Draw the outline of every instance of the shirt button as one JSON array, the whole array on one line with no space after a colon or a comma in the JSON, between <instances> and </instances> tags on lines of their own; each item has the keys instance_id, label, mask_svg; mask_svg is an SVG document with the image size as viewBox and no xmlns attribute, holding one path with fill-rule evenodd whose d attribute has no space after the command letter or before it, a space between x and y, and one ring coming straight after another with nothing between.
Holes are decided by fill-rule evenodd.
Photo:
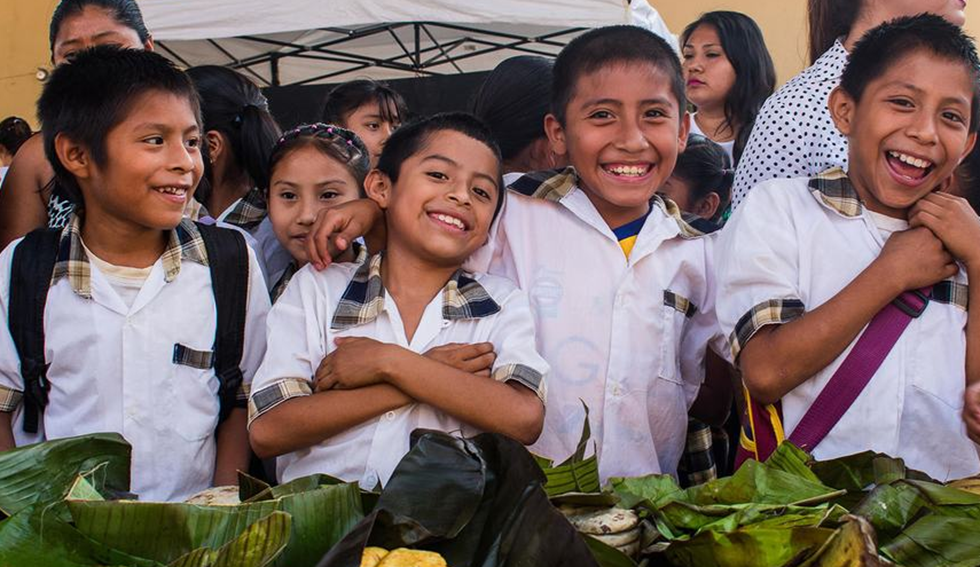
<instances>
[{"instance_id":1,"label":"shirt button","mask_svg":"<svg viewBox=\"0 0 980 567\"><path fill-rule=\"evenodd\" d=\"M389 421L393 421L395 418L395 412L393 411L388 411L385 415L385 419Z\"/></svg>"},{"instance_id":2,"label":"shirt button","mask_svg":"<svg viewBox=\"0 0 980 567\"><path fill-rule=\"evenodd\" d=\"M445 328L449 327L451 325L451 321L449 320L443 320L442 323L442 327Z\"/></svg>"},{"instance_id":3,"label":"shirt button","mask_svg":"<svg viewBox=\"0 0 980 567\"><path fill-rule=\"evenodd\" d=\"M616 396L621 396L622 394L622 390L621 386L618 383L614 385L613 390L613 394Z\"/></svg>"}]
</instances>

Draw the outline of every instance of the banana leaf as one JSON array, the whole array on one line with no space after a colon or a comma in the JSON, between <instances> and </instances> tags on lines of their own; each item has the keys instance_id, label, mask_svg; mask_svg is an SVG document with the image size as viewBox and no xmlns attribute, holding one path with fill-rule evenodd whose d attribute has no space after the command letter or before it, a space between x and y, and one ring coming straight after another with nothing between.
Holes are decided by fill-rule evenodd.
<instances>
[{"instance_id":1,"label":"banana leaf","mask_svg":"<svg viewBox=\"0 0 980 567\"><path fill-rule=\"evenodd\" d=\"M812 460L809 454L789 442L781 443L765 462L766 468L786 472L814 483L823 484L821 480L811 469L808 465Z\"/></svg>"},{"instance_id":2,"label":"banana leaf","mask_svg":"<svg viewBox=\"0 0 980 567\"><path fill-rule=\"evenodd\" d=\"M825 504L811 507L753 504L697 506L681 502L672 502L658 510L658 518L669 526L669 532L661 534L669 538L669 534L681 533L694 535L706 530L724 532L731 532L740 528L751 529L787 529L799 527L819 527L829 523L834 525L847 513L842 507Z\"/></svg>"},{"instance_id":3,"label":"banana leaf","mask_svg":"<svg viewBox=\"0 0 980 567\"><path fill-rule=\"evenodd\" d=\"M878 555L874 529L865 519L855 516L848 516L843 526L838 530L834 534L817 553L799 567L885 567L886 563Z\"/></svg>"},{"instance_id":4,"label":"banana leaf","mask_svg":"<svg viewBox=\"0 0 980 567\"><path fill-rule=\"evenodd\" d=\"M422 548L441 553L450 565L479 567L558 566L595 567L599 565L584 540L551 504L542 486L546 477L532 456L517 442L496 434L483 434L471 439L463 439L438 432L418 430L412 434L412 448L399 464L381 495L373 512L324 557L318 567L358 567L365 546Z\"/></svg>"},{"instance_id":5,"label":"banana leaf","mask_svg":"<svg viewBox=\"0 0 980 567\"><path fill-rule=\"evenodd\" d=\"M927 501L920 491L915 487L906 483L896 483L878 486L852 510L854 515L866 518L874 528L880 541L884 544L891 541L927 507Z\"/></svg>"},{"instance_id":6,"label":"banana leaf","mask_svg":"<svg viewBox=\"0 0 980 567\"><path fill-rule=\"evenodd\" d=\"M687 494L690 502L698 505L721 504L741 504L745 503L791 505L813 505L832 500L847 493L775 468L770 468L753 460L744 463L733 476L714 480L688 489Z\"/></svg>"},{"instance_id":7,"label":"banana leaf","mask_svg":"<svg viewBox=\"0 0 980 567\"><path fill-rule=\"evenodd\" d=\"M621 498L621 506L625 508L634 508L641 506L649 510L656 510L672 501L689 502L688 493L681 489L674 477L667 475L650 475L641 477L624 478L614 477L609 480L609 488Z\"/></svg>"},{"instance_id":8,"label":"banana leaf","mask_svg":"<svg viewBox=\"0 0 980 567\"><path fill-rule=\"evenodd\" d=\"M70 489L79 474L99 469L99 478L97 482L105 488L118 491L129 491L131 447L119 434L107 433L55 440L21 447L0 454L0 513L8 517L35 505L42 506L62 500Z\"/></svg>"},{"instance_id":9,"label":"banana leaf","mask_svg":"<svg viewBox=\"0 0 980 567\"><path fill-rule=\"evenodd\" d=\"M298 567L313 565L362 518L359 489L354 484L327 484L302 492L297 489L316 484L301 480L272 490L284 494L276 498L245 503L237 506L203 506L187 504L126 501L105 501L86 499L71 499L67 501L74 523L81 532L106 546L163 563L169 563L199 548L216 550L238 538L252 525L276 512L287 512L292 518L292 528L287 548L275 565Z\"/></svg>"},{"instance_id":10,"label":"banana leaf","mask_svg":"<svg viewBox=\"0 0 980 567\"><path fill-rule=\"evenodd\" d=\"M600 487L597 456L593 446L593 456L586 458L585 455L591 435L588 406L582 401L585 414L582 433L575 452L565 461L558 465L554 465L553 461L539 456L533 457L544 472L546 479L544 487L549 497L553 497L569 493L594 493L600 491Z\"/></svg>"},{"instance_id":11,"label":"banana leaf","mask_svg":"<svg viewBox=\"0 0 980 567\"><path fill-rule=\"evenodd\" d=\"M881 548L881 553L891 560L906 567L980 567L980 520L970 518L948 517L931 515L922 518L907 528L891 542Z\"/></svg>"},{"instance_id":12,"label":"banana leaf","mask_svg":"<svg viewBox=\"0 0 980 567\"><path fill-rule=\"evenodd\" d=\"M972 493L980 495L980 477L972 477L969 478L958 480L948 483L947 486Z\"/></svg>"},{"instance_id":13,"label":"banana leaf","mask_svg":"<svg viewBox=\"0 0 980 567\"><path fill-rule=\"evenodd\" d=\"M252 524L237 538L215 551L203 548L193 551L171 563L167 567L264 567L272 563L285 547L289 539L291 516L283 512L274 512L265 518Z\"/></svg>"},{"instance_id":14,"label":"banana leaf","mask_svg":"<svg viewBox=\"0 0 980 567\"><path fill-rule=\"evenodd\" d=\"M923 473L906 467L903 460L879 453L868 451L825 461L811 462L811 469L823 484L835 488L855 492L865 491L877 485L887 484L902 479L935 481Z\"/></svg>"},{"instance_id":15,"label":"banana leaf","mask_svg":"<svg viewBox=\"0 0 980 567\"><path fill-rule=\"evenodd\" d=\"M812 556L832 537L836 530L824 528L800 527L788 529L741 529L728 533L705 531L687 541L673 542L664 553L672 567L781 567L785 565L796 565Z\"/></svg>"}]
</instances>

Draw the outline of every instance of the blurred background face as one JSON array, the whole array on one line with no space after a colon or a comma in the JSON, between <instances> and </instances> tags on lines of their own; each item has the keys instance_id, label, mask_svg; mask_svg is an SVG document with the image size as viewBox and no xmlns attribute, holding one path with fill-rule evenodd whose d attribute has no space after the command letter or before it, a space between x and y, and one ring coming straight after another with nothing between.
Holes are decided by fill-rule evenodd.
<instances>
[{"instance_id":1,"label":"blurred background face","mask_svg":"<svg viewBox=\"0 0 980 567\"><path fill-rule=\"evenodd\" d=\"M723 48L717 32L713 26L701 25L694 30L682 47L682 65L686 86L687 97L696 107L722 107L728 94L735 82L736 73Z\"/></svg>"},{"instance_id":2,"label":"blurred background face","mask_svg":"<svg viewBox=\"0 0 980 567\"><path fill-rule=\"evenodd\" d=\"M146 43L141 42L138 33L134 30L118 22L110 11L96 6L87 6L79 13L66 18L62 23L55 40L52 52L52 62L57 65L69 60L78 52L97 45L113 45L121 48L144 49L152 49L152 43L149 39Z\"/></svg>"},{"instance_id":3,"label":"blurred background face","mask_svg":"<svg viewBox=\"0 0 980 567\"><path fill-rule=\"evenodd\" d=\"M379 104L375 102L362 105L346 116L344 126L355 133L363 141L369 152L370 158L370 164L372 168L376 165L385 143L398 124L384 119Z\"/></svg>"},{"instance_id":4,"label":"blurred background face","mask_svg":"<svg viewBox=\"0 0 980 567\"><path fill-rule=\"evenodd\" d=\"M884 3L892 18L903 16L912 16L927 12L939 15L955 25L964 26L966 19L965 14L966 0L879 0Z\"/></svg>"}]
</instances>

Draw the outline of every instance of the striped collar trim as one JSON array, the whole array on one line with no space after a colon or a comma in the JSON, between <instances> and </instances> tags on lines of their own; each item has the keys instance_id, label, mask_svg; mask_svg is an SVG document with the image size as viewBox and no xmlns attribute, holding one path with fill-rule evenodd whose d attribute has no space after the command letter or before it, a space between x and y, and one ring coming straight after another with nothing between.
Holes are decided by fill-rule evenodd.
<instances>
[{"instance_id":1,"label":"striped collar trim","mask_svg":"<svg viewBox=\"0 0 980 567\"><path fill-rule=\"evenodd\" d=\"M381 275L383 254L378 253L359 266L341 298L331 322L331 330L339 331L372 322L384 311L385 293ZM501 309L500 305L493 299L482 285L465 272L457 270L447 283L442 292L443 302L443 318L449 321L482 318L498 313Z\"/></svg>"},{"instance_id":2,"label":"striped collar trim","mask_svg":"<svg viewBox=\"0 0 980 567\"><path fill-rule=\"evenodd\" d=\"M825 205L845 217L852 218L861 216L863 212L863 206L856 190L841 167L834 167L823 172L808 181L808 186L812 194L816 197Z\"/></svg>"}]
</instances>

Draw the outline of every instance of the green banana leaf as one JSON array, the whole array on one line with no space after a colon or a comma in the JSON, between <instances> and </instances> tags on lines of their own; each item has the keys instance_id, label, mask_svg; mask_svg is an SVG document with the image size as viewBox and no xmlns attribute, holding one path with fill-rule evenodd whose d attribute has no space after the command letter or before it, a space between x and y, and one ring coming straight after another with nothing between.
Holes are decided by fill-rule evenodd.
<instances>
[{"instance_id":1,"label":"green banana leaf","mask_svg":"<svg viewBox=\"0 0 980 567\"><path fill-rule=\"evenodd\" d=\"M741 504L745 503L790 505L817 504L832 500L846 493L842 490L837 490L777 468L770 468L753 460L744 463L733 476L715 480L688 489L687 493L691 503L700 505L719 504Z\"/></svg>"},{"instance_id":2,"label":"green banana leaf","mask_svg":"<svg viewBox=\"0 0 980 567\"><path fill-rule=\"evenodd\" d=\"M36 505L43 506L63 499L79 474L99 470L98 479L92 479L108 490L129 491L131 447L119 434L107 433L55 440L21 447L0 454L0 514L10 516Z\"/></svg>"},{"instance_id":3,"label":"green banana leaf","mask_svg":"<svg viewBox=\"0 0 980 567\"><path fill-rule=\"evenodd\" d=\"M969 518L948 517L931 515L922 518L907 528L891 542L881 548L881 553L891 560L906 567L980 567L980 520Z\"/></svg>"},{"instance_id":4,"label":"green banana leaf","mask_svg":"<svg viewBox=\"0 0 980 567\"><path fill-rule=\"evenodd\" d=\"M836 531L825 528L798 527L787 529L741 529L727 533L712 531L705 531L687 541L673 542L664 553L672 567L777 567L798 564L818 551Z\"/></svg>"},{"instance_id":5,"label":"green banana leaf","mask_svg":"<svg viewBox=\"0 0 980 567\"><path fill-rule=\"evenodd\" d=\"M894 483L875 487L853 510L854 515L866 518L874 528L879 539L883 544L889 542L900 533L927 506L927 502L921 492L916 487L906 483Z\"/></svg>"},{"instance_id":6,"label":"green banana leaf","mask_svg":"<svg viewBox=\"0 0 980 567\"><path fill-rule=\"evenodd\" d=\"M293 567L313 565L362 518L359 489L353 484L325 484L304 492L299 489L316 485L316 481L301 480L270 491L262 501L259 494L250 502L235 506L205 506L177 503L69 499L67 503L74 523L81 532L107 546L164 563L171 562L199 548L218 549L239 537L252 525L278 511L287 513L293 518L288 547L275 564ZM282 493L276 498L274 492Z\"/></svg>"},{"instance_id":7,"label":"green banana leaf","mask_svg":"<svg viewBox=\"0 0 980 567\"><path fill-rule=\"evenodd\" d=\"M285 547L289 539L291 516L283 512L274 512L265 518L252 524L237 538L215 551L204 548L193 551L169 564L168 567L264 567L272 563Z\"/></svg>"},{"instance_id":8,"label":"green banana leaf","mask_svg":"<svg viewBox=\"0 0 980 567\"><path fill-rule=\"evenodd\" d=\"M679 486L676 480L671 475L650 475L641 477L624 478L614 477L609 480L609 488L621 498L621 507L628 508L634 508L641 506L649 510L656 510L670 502L676 501L683 502L688 502L687 492Z\"/></svg>"},{"instance_id":9,"label":"green banana leaf","mask_svg":"<svg viewBox=\"0 0 980 567\"><path fill-rule=\"evenodd\" d=\"M550 498L568 493L592 493L600 491L598 461L594 448L592 457L585 458L585 455L591 435L588 406L582 401L585 413L582 433L576 451L564 462L556 466L551 460L538 456L534 456L535 460L545 473L546 479L544 489Z\"/></svg>"},{"instance_id":10,"label":"green banana leaf","mask_svg":"<svg viewBox=\"0 0 980 567\"><path fill-rule=\"evenodd\" d=\"M842 527L835 532L818 552L799 567L885 567L886 563L878 556L874 529L865 519L855 516L848 516Z\"/></svg>"}]
</instances>

